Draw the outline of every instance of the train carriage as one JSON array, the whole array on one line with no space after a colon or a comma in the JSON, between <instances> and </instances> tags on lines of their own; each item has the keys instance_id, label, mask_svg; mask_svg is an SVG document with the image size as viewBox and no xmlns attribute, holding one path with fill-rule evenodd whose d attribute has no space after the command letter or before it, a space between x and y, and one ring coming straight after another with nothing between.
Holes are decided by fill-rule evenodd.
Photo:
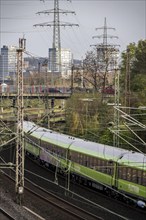
<instances>
[{"instance_id":1,"label":"train carriage","mask_svg":"<svg viewBox=\"0 0 146 220\"><path fill-rule=\"evenodd\" d=\"M31 122L24 122L24 131L27 137L26 140L26 150L39 156L40 162L47 163L48 167L49 165L58 166L60 172L65 172L63 171L69 170L72 178L73 176L77 181L81 181L85 184L92 186L101 190L110 189L112 188L120 192L138 199L143 199L141 200L146 201L146 156L143 154L134 152L111 146L106 145L84 140L55 132L51 130L39 127ZM35 150L36 146L38 146L39 150ZM32 143L33 141L36 145Z\"/></svg>"},{"instance_id":2,"label":"train carriage","mask_svg":"<svg viewBox=\"0 0 146 220\"><path fill-rule=\"evenodd\" d=\"M140 198L145 198L146 201L146 156L143 154L135 152L128 152L128 153L123 155L119 160L117 166L117 171L118 169L117 176L117 181L115 181L115 186L116 186L118 190L125 192L126 192L131 195Z\"/></svg>"}]
</instances>

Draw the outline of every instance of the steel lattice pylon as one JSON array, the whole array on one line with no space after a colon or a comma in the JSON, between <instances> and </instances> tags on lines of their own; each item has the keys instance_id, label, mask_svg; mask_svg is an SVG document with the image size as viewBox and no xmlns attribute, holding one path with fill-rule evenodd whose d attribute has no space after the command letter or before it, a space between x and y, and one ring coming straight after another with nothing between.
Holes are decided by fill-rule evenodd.
<instances>
[{"instance_id":1,"label":"steel lattice pylon","mask_svg":"<svg viewBox=\"0 0 146 220\"><path fill-rule=\"evenodd\" d=\"M15 187L17 198L17 203L21 203L21 195L23 194L24 186L24 144L23 125L23 113L24 109L23 96L23 52L25 48L25 39L19 39L19 49L17 49L17 125L16 136L17 134L16 143L16 183Z\"/></svg>"},{"instance_id":2,"label":"steel lattice pylon","mask_svg":"<svg viewBox=\"0 0 146 220\"><path fill-rule=\"evenodd\" d=\"M54 25L53 32L53 58L52 56L53 60L53 71L55 71L56 67L55 69L55 64L56 62L60 64L58 70L59 68L59 72L61 72L61 48L60 33L60 28L59 13L59 2L58 0L54 0L54 19L53 24L54 22L53 27Z\"/></svg>"},{"instance_id":3,"label":"steel lattice pylon","mask_svg":"<svg viewBox=\"0 0 146 220\"><path fill-rule=\"evenodd\" d=\"M64 27L68 26L72 27L73 26L79 26L78 24L74 24L66 22L60 22L60 14L75 14L75 12L73 11L63 10L59 8L59 0L54 0L54 7L55 8L48 10L41 11L36 13L39 14L53 14L54 18L52 22L48 22L37 24L34 25L34 27L40 26L44 27L45 26L49 27L53 27L53 35L52 52L52 59L51 57L52 65L52 72L54 75L54 72L61 72L61 46L60 31L60 27Z\"/></svg>"}]
</instances>

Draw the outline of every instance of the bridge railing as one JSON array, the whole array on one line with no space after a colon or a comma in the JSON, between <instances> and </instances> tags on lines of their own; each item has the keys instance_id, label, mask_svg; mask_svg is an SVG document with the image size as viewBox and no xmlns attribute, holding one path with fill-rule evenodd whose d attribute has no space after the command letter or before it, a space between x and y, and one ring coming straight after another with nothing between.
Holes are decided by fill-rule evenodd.
<instances>
[{"instance_id":1,"label":"bridge railing","mask_svg":"<svg viewBox=\"0 0 146 220\"><path fill-rule=\"evenodd\" d=\"M71 93L71 91L69 87L57 87L57 86L55 87L43 85L24 85L23 88L23 92L26 94L34 94L38 93L36 94L49 93ZM3 93L8 94L13 93L13 94L17 93L17 89L16 85L8 85L4 87L3 88L1 84L0 86L0 91L1 95Z\"/></svg>"}]
</instances>

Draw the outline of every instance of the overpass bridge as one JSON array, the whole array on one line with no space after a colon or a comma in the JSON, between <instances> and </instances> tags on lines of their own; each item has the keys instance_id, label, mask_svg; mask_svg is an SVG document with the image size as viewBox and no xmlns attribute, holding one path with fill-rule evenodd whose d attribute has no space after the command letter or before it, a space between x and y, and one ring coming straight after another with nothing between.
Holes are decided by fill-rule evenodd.
<instances>
[{"instance_id":1,"label":"overpass bridge","mask_svg":"<svg viewBox=\"0 0 146 220\"><path fill-rule=\"evenodd\" d=\"M29 99L43 98L47 97L51 99L51 98L60 99L66 99L70 97L71 96L71 92L70 88L66 87L53 87L49 86L31 85L24 85L23 88L23 97ZM0 96L4 98L8 98L12 99L16 97L17 94L17 90L16 85L7 85L4 87L3 88L0 84Z\"/></svg>"},{"instance_id":2,"label":"overpass bridge","mask_svg":"<svg viewBox=\"0 0 146 220\"><path fill-rule=\"evenodd\" d=\"M23 98L32 99L45 98L49 98L49 99L53 98L58 99L66 99L70 98L71 94L72 93L24 93L23 96ZM7 98L12 99L16 98L17 94L15 93L0 93L0 96L3 98Z\"/></svg>"}]
</instances>

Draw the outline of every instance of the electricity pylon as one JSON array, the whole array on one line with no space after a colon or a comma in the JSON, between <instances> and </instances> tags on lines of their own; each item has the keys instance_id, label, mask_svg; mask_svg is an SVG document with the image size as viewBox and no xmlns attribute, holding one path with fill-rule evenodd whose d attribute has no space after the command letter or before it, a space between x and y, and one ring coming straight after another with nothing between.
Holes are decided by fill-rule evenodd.
<instances>
[{"instance_id":1,"label":"electricity pylon","mask_svg":"<svg viewBox=\"0 0 146 220\"><path fill-rule=\"evenodd\" d=\"M15 187L17 203L21 204L21 199L23 194L24 188L24 142L23 123L24 110L23 95L23 52L25 49L25 39L19 39L19 47L17 50L17 125L16 136L17 134L16 141L16 176Z\"/></svg>"},{"instance_id":2,"label":"electricity pylon","mask_svg":"<svg viewBox=\"0 0 146 220\"><path fill-rule=\"evenodd\" d=\"M94 30L103 30L103 34L95 36L92 37L95 38L102 38L103 40L103 44L106 48L108 46L107 41L108 38L119 38L117 36L109 35L107 34L107 30L112 29L110 30L115 30L115 28L109 27L107 25L106 18L104 18L104 26L102 27L97 28Z\"/></svg>"},{"instance_id":3,"label":"electricity pylon","mask_svg":"<svg viewBox=\"0 0 146 220\"><path fill-rule=\"evenodd\" d=\"M59 0L54 0L54 9L46 10L38 12L36 13L39 14L52 14L54 15L54 19L53 22L47 22L33 25L36 27L36 26L40 26L45 27L43 26L53 27L53 36L52 53L52 72L61 72L61 46L60 31L60 27L73 26L78 26L78 24L73 24L66 22L60 22L60 20L59 15L62 14L66 14L66 15L70 13L72 14L76 14L75 13L74 11L71 11L59 9ZM58 64L58 68L57 66Z\"/></svg>"},{"instance_id":4,"label":"electricity pylon","mask_svg":"<svg viewBox=\"0 0 146 220\"><path fill-rule=\"evenodd\" d=\"M113 45L108 43L108 38L112 39L114 38L118 38L117 36L111 35L108 34L108 30L114 30L116 29L112 27L108 27L107 25L106 18L104 20L104 26L102 27L97 28L94 30L103 30L103 34L94 36L91 38L95 39L93 38L100 38L98 39L102 38L103 40L103 42L99 44L93 45L90 46L96 46L97 52L97 58L98 62L99 62L107 68L107 64L108 66L111 62L108 61L111 60L113 56L116 51L116 46L120 46L118 45Z\"/></svg>"},{"instance_id":5,"label":"electricity pylon","mask_svg":"<svg viewBox=\"0 0 146 220\"><path fill-rule=\"evenodd\" d=\"M92 37L95 38L102 38L103 40L104 41L100 44L97 44L95 45L97 50L97 60L99 67L100 71L104 74L103 91L104 91L105 86L106 82L105 81L107 72L113 70L114 70L115 74L114 75L115 86L114 84L115 89L114 112L114 128L113 145L117 147L119 146L119 112L116 107L119 107L119 96L120 98L119 89L119 72L117 64L117 60L119 51L116 47L120 45L116 45L110 44L108 42L108 38L112 39L114 38L118 38L117 36L111 35L108 34L108 30L115 30L115 28L107 26L106 17L104 20L104 26L102 27L96 28L96 30L103 30L103 34L95 36Z\"/></svg>"}]
</instances>

